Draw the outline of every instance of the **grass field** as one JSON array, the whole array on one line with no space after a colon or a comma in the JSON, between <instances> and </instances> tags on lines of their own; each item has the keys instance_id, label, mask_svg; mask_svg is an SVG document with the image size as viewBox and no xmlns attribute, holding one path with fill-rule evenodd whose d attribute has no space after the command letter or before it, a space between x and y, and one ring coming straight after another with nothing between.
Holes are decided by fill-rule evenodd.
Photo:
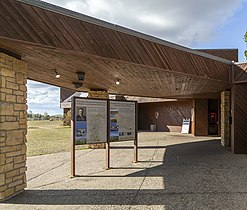
<instances>
[{"instance_id":1,"label":"grass field","mask_svg":"<svg viewBox=\"0 0 247 210\"><path fill-rule=\"evenodd\" d=\"M70 130L72 130L68 127L61 126L62 122L60 121L47 121L43 120L45 121L28 121L27 126L28 124L27 141L27 155L30 156L47 154L61 152L70 151Z\"/></svg>"}]
</instances>

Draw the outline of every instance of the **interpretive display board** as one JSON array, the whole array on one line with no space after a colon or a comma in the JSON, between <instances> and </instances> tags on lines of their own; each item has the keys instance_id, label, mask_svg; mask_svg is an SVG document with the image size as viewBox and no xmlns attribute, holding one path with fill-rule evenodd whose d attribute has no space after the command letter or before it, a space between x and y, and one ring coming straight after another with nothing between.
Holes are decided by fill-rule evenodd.
<instances>
[{"instance_id":1,"label":"interpretive display board","mask_svg":"<svg viewBox=\"0 0 247 210\"><path fill-rule=\"evenodd\" d=\"M124 101L110 100L110 140L113 141L117 141L134 140L136 136L136 102L128 101Z\"/></svg>"},{"instance_id":2,"label":"interpretive display board","mask_svg":"<svg viewBox=\"0 0 247 210\"><path fill-rule=\"evenodd\" d=\"M87 144L102 143L107 141L107 100L103 100L79 98L74 98L74 113L73 111L74 117L74 134L75 144L80 144L85 143Z\"/></svg>"},{"instance_id":3,"label":"interpretive display board","mask_svg":"<svg viewBox=\"0 0 247 210\"><path fill-rule=\"evenodd\" d=\"M137 127L137 102L129 101L123 101L104 99L92 99L76 97L73 97L72 102L72 118L71 125L72 129L71 142L71 177L74 177L76 173L75 170L75 144L90 144L105 143L106 151L106 169L110 169L110 141L118 141L133 140L134 144L134 162L138 162L138 150Z\"/></svg>"}]
</instances>

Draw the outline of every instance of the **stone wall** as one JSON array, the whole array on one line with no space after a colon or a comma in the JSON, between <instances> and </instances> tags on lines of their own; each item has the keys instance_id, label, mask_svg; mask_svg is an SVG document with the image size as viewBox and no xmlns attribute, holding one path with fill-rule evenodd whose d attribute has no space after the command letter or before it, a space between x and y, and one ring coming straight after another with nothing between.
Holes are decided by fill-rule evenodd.
<instances>
[{"instance_id":1,"label":"stone wall","mask_svg":"<svg viewBox=\"0 0 247 210\"><path fill-rule=\"evenodd\" d=\"M23 62L19 60L2 53L0 53L0 200L3 200L23 191L26 186L26 148L27 118L26 109L27 111L26 99L27 65Z\"/></svg>"},{"instance_id":2,"label":"stone wall","mask_svg":"<svg viewBox=\"0 0 247 210\"><path fill-rule=\"evenodd\" d=\"M223 91L221 94L221 142L222 146L228 147L230 146L231 136L231 126L229 120L229 119L231 115L231 92L229 91Z\"/></svg>"}]
</instances>

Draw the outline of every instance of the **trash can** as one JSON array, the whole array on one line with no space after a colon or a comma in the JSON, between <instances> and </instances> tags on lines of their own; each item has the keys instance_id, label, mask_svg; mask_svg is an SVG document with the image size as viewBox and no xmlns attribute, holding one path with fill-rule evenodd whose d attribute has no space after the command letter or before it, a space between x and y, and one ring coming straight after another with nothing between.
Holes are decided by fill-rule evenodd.
<instances>
[{"instance_id":1,"label":"trash can","mask_svg":"<svg viewBox=\"0 0 247 210\"><path fill-rule=\"evenodd\" d=\"M151 132L155 132L156 130L156 125L155 124L151 124L150 126L150 130Z\"/></svg>"}]
</instances>

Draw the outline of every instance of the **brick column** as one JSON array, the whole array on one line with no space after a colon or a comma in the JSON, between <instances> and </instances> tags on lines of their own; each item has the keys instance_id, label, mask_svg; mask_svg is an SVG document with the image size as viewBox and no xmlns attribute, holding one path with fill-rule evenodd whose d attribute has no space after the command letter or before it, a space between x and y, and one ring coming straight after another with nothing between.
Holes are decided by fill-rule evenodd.
<instances>
[{"instance_id":1,"label":"brick column","mask_svg":"<svg viewBox=\"0 0 247 210\"><path fill-rule=\"evenodd\" d=\"M26 109L27 111L26 99L27 65L22 61L14 58L3 53L0 53L0 200L4 200L23 191L26 186L26 139L27 126L26 124L27 118Z\"/></svg>"},{"instance_id":2,"label":"brick column","mask_svg":"<svg viewBox=\"0 0 247 210\"><path fill-rule=\"evenodd\" d=\"M229 119L231 115L231 92L229 91L223 91L221 94L221 145L225 147L229 147L230 146L231 136L231 126L229 120Z\"/></svg>"},{"instance_id":3,"label":"brick column","mask_svg":"<svg viewBox=\"0 0 247 210\"><path fill-rule=\"evenodd\" d=\"M108 99L109 97L109 93L107 91L103 90L90 90L88 93L88 98L93 98ZM100 143L98 144L89 144L88 147L94 149L104 149L105 147L105 143Z\"/></svg>"}]
</instances>

